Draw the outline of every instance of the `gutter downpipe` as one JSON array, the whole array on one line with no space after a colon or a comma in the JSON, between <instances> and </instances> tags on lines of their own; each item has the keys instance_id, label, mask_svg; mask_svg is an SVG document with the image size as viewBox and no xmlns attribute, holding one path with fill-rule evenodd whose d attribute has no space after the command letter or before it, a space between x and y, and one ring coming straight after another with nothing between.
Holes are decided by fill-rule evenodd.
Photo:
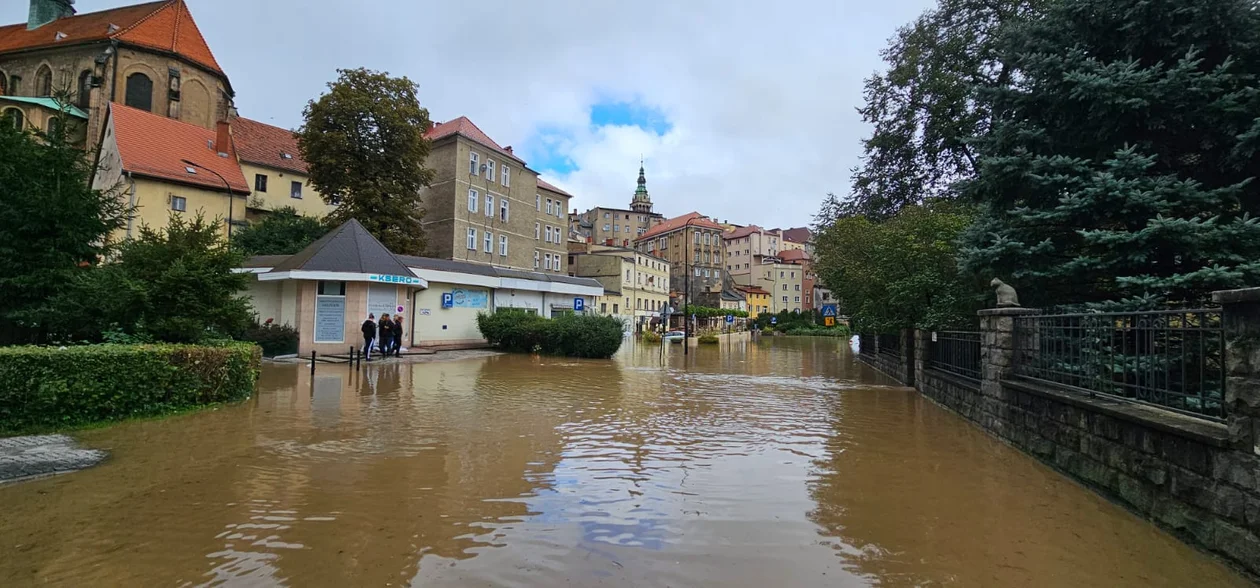
<instances>
[{"instance_id":1,"label":"gutter downpipe","mask_svg":"<svg viewBox=\"0 0 1260 588\"><path fill-rule=\"evenodd\" d=\"M134 212L136 205L136 185L131 172L127 171L125 173L128 184L129 206ZM132 236L134 221L134 213L128 216L126 235L129 240Z\"/></svg>"}]
</instances>

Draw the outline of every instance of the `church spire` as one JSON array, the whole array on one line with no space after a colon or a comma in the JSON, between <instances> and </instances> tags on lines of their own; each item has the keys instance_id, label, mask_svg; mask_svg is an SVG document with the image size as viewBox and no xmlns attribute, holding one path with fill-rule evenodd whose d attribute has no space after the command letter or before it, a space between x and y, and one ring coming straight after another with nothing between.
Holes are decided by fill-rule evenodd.
<instances>
[{"instance_id":1,"label":"church spire","mask_svg":"<svg viewBox=\"0 0 1260 588\"><path fill-rule=\"evenodd\" d=\"M652 204L646 186L645 172L642 159L640 166L636 189L630 206L633 211L643 213L652 213Z\"/></svg>"}]
</instances>

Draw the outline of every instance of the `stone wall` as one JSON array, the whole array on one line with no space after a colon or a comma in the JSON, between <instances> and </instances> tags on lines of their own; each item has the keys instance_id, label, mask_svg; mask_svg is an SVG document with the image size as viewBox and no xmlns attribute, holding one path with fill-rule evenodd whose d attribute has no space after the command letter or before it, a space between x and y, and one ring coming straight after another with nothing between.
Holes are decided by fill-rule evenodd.
<instances>
[{"instance_id":1,"label":"stone wall","mask_svg":"<svg viewBox=\"0 0 1260 588\"><path fill-rule=\"evenodd\" d=\"M1260 574L1260 454L1255 429L1260 420L1260 289L1217 294L1217 301L1223 304L1226 327L1229 419L1223 424L1143 405L1095 396L1015 377L1013 367L1019 359L1015 346L1014 316L1036 312L1028 309L995 309L981 312L981 381L977 383L926 367L926 333L918 332L912 349L918 391L998 437L1162 527L1188 543L1217 554L1255 576Z\"/></svg>"},{"instance_id":2,"label":"stone wall","mask_svg":"<svg viewBox=\"0 0 1260 588\"><path fill-rule=\"evenodd\" d=\"M900 337L901 347L899 356L883 353L859 354L859 360L906 386L915 386L917 366L921 363L918 359L913 330L903 330Z\"/></svg>"}]
</instances>

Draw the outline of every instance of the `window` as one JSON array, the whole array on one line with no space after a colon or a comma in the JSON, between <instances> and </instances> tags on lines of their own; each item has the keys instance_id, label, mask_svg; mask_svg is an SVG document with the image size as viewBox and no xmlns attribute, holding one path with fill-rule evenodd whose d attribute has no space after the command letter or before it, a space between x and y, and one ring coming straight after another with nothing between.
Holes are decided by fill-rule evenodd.
<instances>
[{"instance_id":1,"label":"window","mask_svg":"<svg viewBox=\"0 0 1260 588\"><path fill-rule=\"evenodd\" d=\"M541 196L536 194L536 210L541 211L541 200L542 202Z\"/></svg>"},{"instance_id":2,"label":"window","mask_svg":"<svg viewBox=\"0 0 1260 588\"><path fill-rule=\"evenodd\" d=\"M611 230L609 224L604 224L603 227L603 231L607 232Z\"/></svg>"},{"instance_id":3,"label":"window","mask_svg":"<svg viewBox=\"0 0 1260 588\"><path fill-rule=\"evenodd\" d=\"M471 175L479 175L479 154L475 152L470 152L469 173Z\"/></svg>"},{"instance_id":4,"label":"window","mask_svg":"<svg viewBox=\"0 0 1260 588\"><path fill-rule=\"evenodd\" d=\"M538 269L540 266L540 254L538 250L535 250L534 255L534 269Z\"/></svg>"},{"instance_id":5,"label":"window","mask_svg":"<svg viewBox=\"0 0 1260 588\"><path fill-rule=\"evenodd\" d=\"M507 222L509 219L509 201L505 198L500 199L500 220L503 222Z\"/></svg>"},{"instance_id":6,"label":"window","mask_svg":"<svg viewBox=\"0 0 1260 588\"><path fill-rule=\"evenodd\" d=\"M493 237L491 231L485 231L483 239L483 249L485 253L493 253Z\"/></svg>"},{"instance_id":7,"label":"window","mask_svg":"<svg viewBox=\"0 0 1260 588\"><path fill-rule=\"evenodd\" d=\"M784 284L782 287L783 290L786 291L788 290L788 288L787 284Z\"/></svg>"},{"instance_id":8,"label":"window","mask_svg":"<svg viewBox=\"0 0 1260 588\"><path fill-rule=\"evenodd\" d=\"M788 298L787 296L783 296L782 299L783 302L786 303L788 302Z\"/></svg>"},{"instance_id":9,"label":"window","mask_svg":"<svg viewBox=\"0 0 1260 588\"><path fill-rule=\"evenodd\" d=\"M92 70L83 70L79 77L77 91L77 105L84 110L90 108L90 102L92 82ZM0 82L0 86L3 86L2 82ZM0 93L3 93L1 87Z\"/></svg>"},{"instance_id":10,"label":"window","mask_svg":"<svg viewBox=\"0 0 1260 588\"><path fill-rule=\"evenodd\" d=\"M553 214L553 200L549 198L546 202L546 212L549 216Z\"/></svg>"},{"instance_id":11,"label":"window","mask_svg":"<svg viewBox=\"0 0 1260 588\"><path fill-rule=\"evenodd\" d=\"M551 226L545 226L545 242L550 243L552 242L552 233Z\"/></svg>"},{"instance_id":12,"label":"window","mask_svg":"<svg viewBox=\"0 0 1260 588\"><path fill-rule=\"evenodd\" d=\"M496 179L496 175L495 162L490 159L486 159L486 178L493 183Z\"/></svg>"},{"instance_id":13,"label":"window","mask_svg":"<svg viewBox=\"0 0 1260 588\"><path fill-rule=\"evenodd\" d=\"M508 256L508 239L507 235L501 234L499 238L499 256Z\"/></svg>"},{"instance_id":14,"label":"window","mask_svg":"<svg viewBox=\"0 0 1260 588\"><path fill-rule=\"evenodd\" d=\"M666 237L661 237L659 240L659 247L662 251L666 249L667 247L667 242Z\"/></svg>"},{"instance_id":15,"label":"window","mask_svg":"<svg viewBox=\"0 0 1260 588\"><path fill-rule=\"evenodd\" d=\"M610 217L610 213L606 212L604 214L604 218L607 219L611 218Z\"/></svg>"},{"instance_id":16,"label":"window","mask_svg":"<svg viewBox=\"0 0 1260 588\"><path fill-rule=\"evenodd\" d=\"M600 313L603 314L607 314L607 306L608 306L606 302L600 304Z\"/></svg>"},{"instance_id":17,"label":"window","mask_svg":"<svg viewBox=\"0 0 1260 588\"><path fill-rule=\"evenodd\" d=\"M695 244L699 245L700 243L701 245L701 237L700 233L696 232L697 233L693 233Z\"/></svg>"},{"instance_id":18,"label":"window","mask_svg":"<svg viewBox=\"0 0 1260 588\"><path fill-rule=\"evenodd\" d=\"M552 254L549 253L544 255L544 269L550 271L552 263Z\"/></svg>"},{"instance_id":19,"label":"window","mask_svg":"<svg viewBox=\"0 0 1260 588\"><path fill-rule=\"evenodd\" d=\"M795 296L795 302L799 303L800 301L800 296Z\"/></svg>"},{"instance_id":20,"label":"window","mask_svg":"<svg viewBox=\"0 0 1260 588\"><path fill-rule=\"evenodd\" d=\"M698 251L694 253L694 263L699 263L700 261L700 251L699 253Z\"/></svg>"},{"instance_id":21,"label":"window","mask_svg":"<svg viewBox=\"0 0 1260 588\"><path fill-rule=\"evenodd\" d=\"M613 232L620 232L620 225L613 224Z\"/></svg>"},{"instance_id":22,"label":"window","mask_svg":"<svg viewBox=\"0 0 1260 588\"><path fill-rule=\"evenodd\" d=\"M785 277L785 274L782 270L781 272L780 270L779 275L780 273L779 278L781 278L781 279Z\"/></svg>"},{"instance_id":23,"label":"window","mask_svg":"<svg viewBox=\"0 0 1260 588\"><path fill-rule=\"evenodd\" d=\"M501 182L502 186L506 187L510 187L510 168L505 164L502 168Z\"/></svg>"},{"instance_id":24,"label":"window","mask_svg":"<svg viewBox=\"0 0 1260 588\"><path fill-rule=\"evenodd\" d=\"M613 314L617 314L619 313L618 304L614 303L613 306Z\"/></svg>"},{"instance_id":25,"label":"window","mask_svg":"<svg viewBox=\"0 0 1260 588\"><path fill-rule=\"evenodd\" d=\"M790 273L790 277L793 278L795 277L795 273L794 271Z\"/></svg>"},{"instance_id":26,"label":"window","mask_svg":"<svg viewBox=\"0 0 1260 588\"><path fill-rule=\"evenodd\" d=\"M255 185L254 189L258 192L267 192L267 184L268 176L264 174L255 174Z\"/></svg>"},{"instance_id":27,"label":"window","mask_svg":"<svg viewBox=\"0 0 1260 588\"><path fill-rule=\"evenodd\" d=\"M801 289L801 286L798 284L795 285L795 290L798 291L802 290Z\"/></svg>"},{"instance_id":28,"label":"window","mask_svg":"<svg viewBox=\"0 0 1260 588\"><path fill-rule=\"evenodd\" d=\"M563 201L557 200L556 203L556 216L562 219L565 211L565 205Z\"/></svg>"},{"instance_id":29,"label":"window","mask_svg":"<svg viewBox=\"0 0 1260 588\"><path fill-rule=\"evenodd\" d=\"M703 237L703 241L704 245L710 245L710 235L706 233Z\"/></svg>"},{"instance_id":30,"label":"window","mask_svg":"<svg viewBox=\"0 0 1260 588\"><path fill-rule=\"evenodd\" d=\"M541 226L540 222L536 222L535 225L535 239L538 240L541 238Z\"/></svg>"},{"instance_id":31,"label":"window","mask_svg":"<svg viewBox=\"0 0 1260 588\"><path fill-rule=\"evenodd\" d=\"M55 116L47 118L46 123L45 132L50 135L59 134L61 129L60 118Z\"/></svg>"},{"instance_id":32,"label":"window","mask_svg":"<svg viewBox=\"0 0 1260 588\"><path fill-rule=\"evenodd\" d=\"M642 299L636 297L635 302L636 310L642 310L643 308L642 303Z\"/></svg>"},{"instance_id":33,"label":"window","mask_svg":"<svg viewBox=\"0 0 1260 588\"><path fill-rule=\"evenodd\" d=\"M487 217L493 217L494 211L495 200L493 195L488 194L485 196L485 200L484 215Z\"/></svg>"},{"instance_id":34,"label":"window","mask_svg":"<svg viewBox=\"0 0 1260 588\"><path fill-rule=\"evenodd\" d=\"M175 211L179 211L181 212L186 211L186 197L172 196L171 199L171 209Z\"/></svg>"},{"instance_id":35,"label":"window","mask_svg":"<svg viewBox=\"0 0 1260 588\"><path fill-rule=\"evenodd\" d=\"M710 274L710 270L706 268L706 269L703 270L703 273L704 277L708 278L711 277Z\"/></svg>"},{"instance_id":36,"label":"window","mask_svg":"<svg viewBox=\"0 0 1260 588\"><path fill-rule=\"evenodd\" d=\"M694 275L697 277L701 276L700 275L700 268L696 267L698 268L694 268Z\"/></svg>"},{"instance_id":37,"label":"window","mask_svg":"<svg viewBox=\"0 0 1260 588\"><path fill-rule=\"evenodd\" d=\"M476 251L477 230L473 228L469 228L467 232L467 249Z\"/></svg>"},{"instance_id":38,"label":"window","mask_svg":"<svg viewBox=\"0 0 1260 588\"><path fill-rule=\"evenodd\" d=\"M625 280L628 281L631 279L631 272L630 270L626 270L625 274Z\"/></svg>"},{"instance_id":39,"label":"window","mask_svg":"<svg viewBox=\"0 0 1260 588\"><path fill-rule=\"evenodd\" d=\"M16 96L20 95L22 78L16 75L10 76L10 81L8 91L8 95Z\"/></svg>"},{"instance_id":40,"label":"window","mask_svg":"<svg viewBox=\"0 0 1260 588\"><path fill-rule=\"evenodd\" d=\"M150 78L142 73L134 73L127 77L125 93L125 105L146 111L152 111L152 106L153 84Z\"/></svg>"},{"instance_id":41,"label":"window","mask_svg":"<svg viewBox=\"0 0 1260 588\"><path fill-rule=\"evenodd\" d=\"M8 77L0 70L0 95L8 95L8 90L7 88L8 84Z\"/></svg>"},{"instance_id":42,"label":"window","mask_svg":"<svg viewBox=\"0 0 1260 588\"><path fill-rule=\"evenodd\" d=\"M468 193L468 211L472 213L478 212L479 195L478 190L470 189Z\"/></svg>"},{"instance_id":43,"label":"window","mask_svg":"<svg viewBox=\"0 0 1260 588\"><path fill-rule=\"evenodd\" d=\"M37 71L35 79L35 84L36 96L43 97L47 97L52 95L52 71L49 66L45 64L40 66Z\"/></svg>"},{"instance_id":44,"label":"window","mask_svg":"<svg viewBox=\"0 0 1260 588\"><path fill-rule=\"evenodd\" d=\"M562 269L562 263L561 259L562 259L560 255L556 255L555 260L553 266L553 270L556 272L560 272Z\"/></svg>"},{"instance_id":45,"label":"window","mask_svg":"<svg viewBox=\"0 0 1260 588\"><path fill-rule=\"evenodd\" d=\"M291 181L291 198L302 199L302 182L296 181Z\"/></svg>"}]
</instances>

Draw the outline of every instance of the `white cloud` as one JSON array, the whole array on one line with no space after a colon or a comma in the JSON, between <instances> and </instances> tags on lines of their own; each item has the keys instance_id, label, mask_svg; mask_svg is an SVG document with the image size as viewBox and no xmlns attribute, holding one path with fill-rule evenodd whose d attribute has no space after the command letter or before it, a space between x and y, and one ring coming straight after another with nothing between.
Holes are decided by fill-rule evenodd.
<instances>
[{"instance_id":1,"label":"white cloud","mask_svg":"<svg viewBox=\"0 0 1260 588\"><path fill-rule=\"evenodd\" d=\"M574 137L569 154L580 169L555 181L576 193L575 206L628 205L641 153L647 160L649 187L658 210L670 216L694 210L736 222L786 226L806 224L826 191L845 192L866 130L855 111L861 100L862 79L880 66L878 52L891 34L928 6L928 0L767 2L700 0L655 0L632 3L579 0L436 2L301 0L188 0L196 20L237 91L237 104L244 114L284 126L298 125L305 102L319 93L338 67L364 66L406 75L420 83L422 100L438 121L466 114L500 143L523 149L539 128L561 129ZM588 128L590 105L609 98L640 101L665 113L674 128L662 138L631 127ZM0 8L0 22L25 21L25 1ZM87 12L131 3L114 0L78 0L78 11Z\"/></svg>"}]
</instances>

